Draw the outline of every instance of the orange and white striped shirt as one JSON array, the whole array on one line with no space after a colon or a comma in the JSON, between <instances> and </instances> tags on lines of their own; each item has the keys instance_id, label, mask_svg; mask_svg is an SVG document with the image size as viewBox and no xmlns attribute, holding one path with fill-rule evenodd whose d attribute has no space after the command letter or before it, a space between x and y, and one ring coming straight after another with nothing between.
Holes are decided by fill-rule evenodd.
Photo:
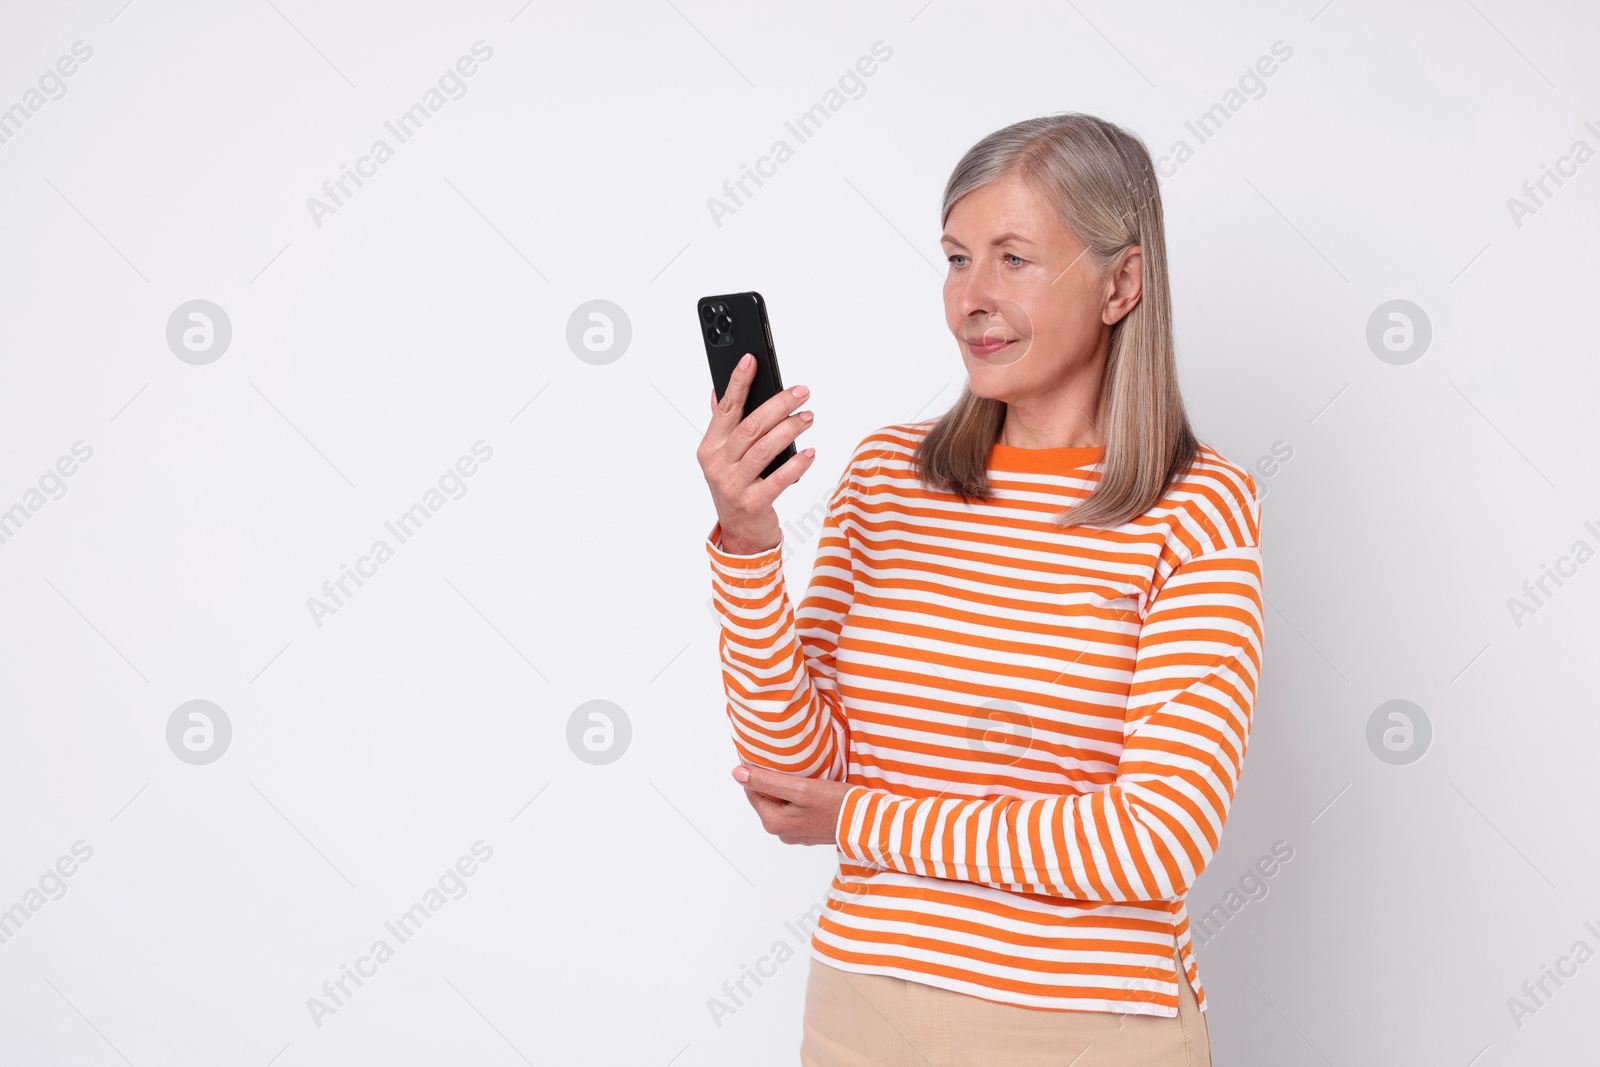
<instances>
[{"instance_id":1,"label":"orange and white striped shirt","mask_svg":"<svg viewBox=\"0 0 1600 1067\"><path fill-rule=\"evenodd\" d=\"M995 444L988 466L994 497L979 503L921 486L909 461L932 422L889 425L862 439L830 497L807 595L793 611L782 573L783 546L748 556L722 550L719 522L708 536L727 710L738 755L752 765L850 783L837 828L838 870L809 948L820 961L849 971L891 975L1004 1003L1043 1009L1177 1015L1177 952L1203 1010L1206 1001L1192 949L1185 897L1217 846L1245 756L1263 649L1258 490L1250 474L1204 445L1195 464L1146 514L1117 528L1057 527L1050 520L1094 486L1104 452L1100 447L1031 449Z\"/></svg>"}]
</instances>

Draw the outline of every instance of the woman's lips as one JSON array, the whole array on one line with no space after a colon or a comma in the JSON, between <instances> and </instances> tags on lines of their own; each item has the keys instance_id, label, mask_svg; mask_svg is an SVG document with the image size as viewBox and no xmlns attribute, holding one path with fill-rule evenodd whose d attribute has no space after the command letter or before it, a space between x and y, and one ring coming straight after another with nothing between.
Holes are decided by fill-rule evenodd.
<instances>
[{"instance_id":1,"label":"woman's lips","mask_svg":"<svg viewBox=\"0 0 1600 1067\"><path fill-rule=\"evenodd\" d=\"M991 340L977 339L965 339L972 356L979 358L987 358L1003 350L1016 341L1008 340L995 339Z\"/></svg>"}]
</instances>

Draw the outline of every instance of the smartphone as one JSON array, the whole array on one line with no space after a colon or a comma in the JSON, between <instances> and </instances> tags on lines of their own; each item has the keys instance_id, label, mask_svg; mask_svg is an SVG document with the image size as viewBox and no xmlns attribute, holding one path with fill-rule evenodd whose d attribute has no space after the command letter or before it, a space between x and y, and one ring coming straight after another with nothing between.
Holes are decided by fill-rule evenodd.
<instances>
[{"instance_id":1,"label":"smartphone","mask_svg":"<svg viewBox=\"0 0 1600 1067\"><path fill-rule=\"evenodd\" d=\"M765 302L757 291L704 297L697 302L697 315L718 400L725 395L734 369L744 354L751 353L756 361L756 369L744 405L742 417L746 417L783 389ZM760 477L768 477L798 452L791 441L761 472Z\"/></svg>"}]
</instances>

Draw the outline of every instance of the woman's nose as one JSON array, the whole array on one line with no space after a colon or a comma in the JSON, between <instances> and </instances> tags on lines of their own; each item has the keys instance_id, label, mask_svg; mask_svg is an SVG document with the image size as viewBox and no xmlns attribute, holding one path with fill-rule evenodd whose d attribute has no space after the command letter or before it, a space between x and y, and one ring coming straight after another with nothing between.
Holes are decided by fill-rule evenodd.
<instances>
[{"instance_id":1,"label":"woman's nose","mask_svg":"<svg viewBox=\"0 0 1600 1067\"><path fill-rule=\"evenodd\" d=\"M954 295L955 307L964 316L969 316L976 312L992 309L994 299L992 289L988 279L975 270L970 270L957 281L957 289Z\"/></svg>"}]
</instances>

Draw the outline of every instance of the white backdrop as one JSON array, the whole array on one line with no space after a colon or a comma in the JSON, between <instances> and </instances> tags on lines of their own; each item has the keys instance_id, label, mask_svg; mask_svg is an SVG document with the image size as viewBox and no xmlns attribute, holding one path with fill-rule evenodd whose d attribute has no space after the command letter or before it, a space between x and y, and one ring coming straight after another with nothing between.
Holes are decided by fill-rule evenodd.
<instances>
[{"instance_id":1,"label":"white backdrop","mask_svg":"<svg viewBox=\"0 0 1600 1067\"><path fill-rule=\"evenodd\" d=\"M693 0L622 3L7 2L0 22L0 571L1 998L3 1064L715 1064L795 1062L806 964L796 924L823 895L834 855L766 837L733 780L703 539L715 516L693 453L708 417L709 378L692 317L697 296L756 288L768 299L787 382L812 386L817 465L779 504L796 521L824 500L854 443L879 425L938 414L958 395L962 364L941 315L938 198L952 165L978 137L1024 116L1082 109L1128 126L1161 158L1183 383L1197 433L1262 481L1268 639L1250 756L1220 851L1190 896L1218 1065L1553 1064L1592 1058L1600 990L1600 867L1587 814L1600 802L1591 666L1600 603L1600 479L1595 472L1594 254L1600 186L1600 16L1580 3L997 4L942 0L776 7ZM601 763L568 728L606 705L616 731ZM796 953L735 1005L724 990L782 942ZM782 139L792 151L734 200L725 192ZM786 575L802 591L815 545L793 536ZM820 102L829 116L802 141L786 125Z\"/></svg>"}]
</instances>

